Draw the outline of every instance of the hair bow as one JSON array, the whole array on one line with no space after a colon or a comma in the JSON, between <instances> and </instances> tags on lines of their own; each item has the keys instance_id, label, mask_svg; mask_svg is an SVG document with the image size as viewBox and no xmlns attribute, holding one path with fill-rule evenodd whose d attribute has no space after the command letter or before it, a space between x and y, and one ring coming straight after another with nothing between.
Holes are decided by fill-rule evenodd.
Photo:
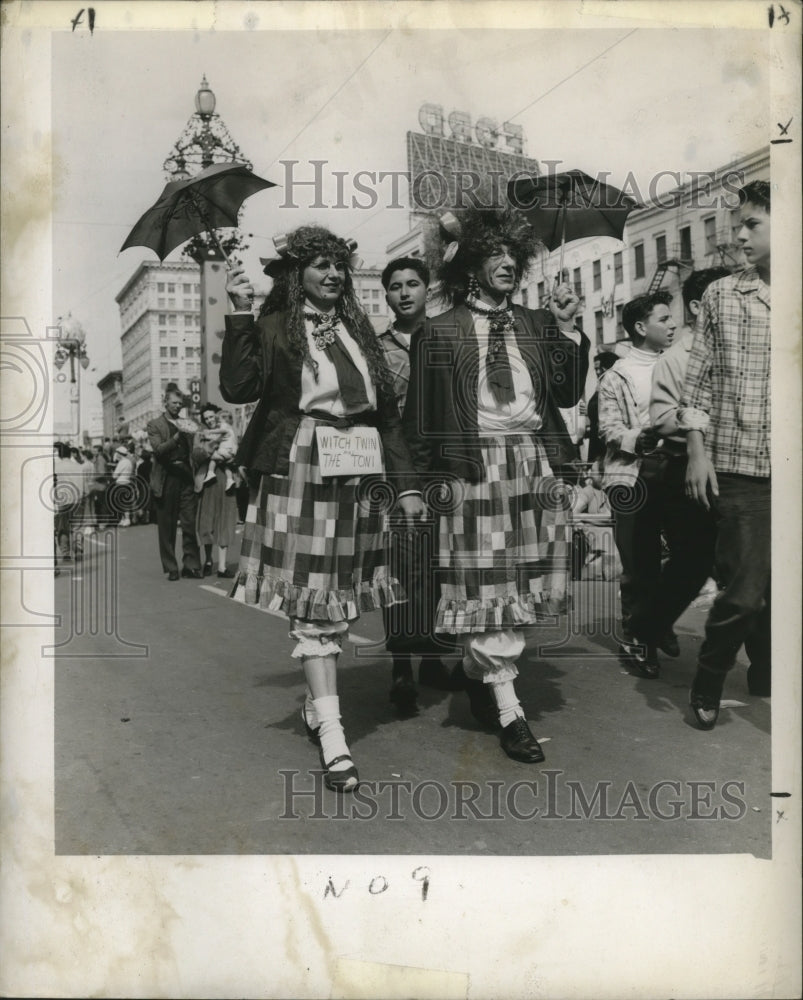
<instances>
[{"instance_id":1,"label":"hair bow","mask_svg":"<svg viewBox=\"0 0 803 1000\"><path fill-rule=\"evenodd\" d=\"M452 212L446 211L441 214L438 219L439 224L444 231L453 238L447 244L443 253L443 263L451 262L455 257L459 249L459 238L462 234L462 226Z\"/></svg>"}]
</instances>

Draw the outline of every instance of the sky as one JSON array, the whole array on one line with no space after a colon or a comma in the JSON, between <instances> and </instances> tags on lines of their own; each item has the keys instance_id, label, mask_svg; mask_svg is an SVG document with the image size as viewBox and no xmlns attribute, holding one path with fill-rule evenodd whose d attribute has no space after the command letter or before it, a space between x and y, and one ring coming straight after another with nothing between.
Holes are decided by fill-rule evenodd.
<instances>
[{"instance_id":1,"label":"sky","mask_svg":"<svg viewBox=\"0 0 803 1000\"><path fill-rule=\"evenodd\" d=\"M136 220L156 200L166 181L162 165L194 109L194 97L204 73L217 98L217 111L258 174L281 185L247 200L241 228L254 236L243 263L257 285L263 280L257 257L272 255L271 235L318 220L340 235L354 235L366 264L384 264L386 244L408 230L407 210L387 207L391 187L379 184L380 199L374 208L335 208L334 181L328 183L325 209L310 209L311 189L296 188L292 199L299 207L286 207L287 160L297 160L295 179L312 177L311 159L327 160L324 172L347 171L346 202L354 192L349 178L358 170L402 171L406 168L405 135L418 129L418 108L426 102L523 125L527 155L591 173L609 171L611 184L622 183L631 171L644 191L659 171L711 170L766 144L770 135L767 32L621 28L594 30L238 32L59 32L52 36L53 262L55 316L71 313L84 325L91 362L85 405L100 402L89 386L121 364L119 312L114 298L142 260L156 260L148 250L118 251Z\"/></svg>"}]
</instances>

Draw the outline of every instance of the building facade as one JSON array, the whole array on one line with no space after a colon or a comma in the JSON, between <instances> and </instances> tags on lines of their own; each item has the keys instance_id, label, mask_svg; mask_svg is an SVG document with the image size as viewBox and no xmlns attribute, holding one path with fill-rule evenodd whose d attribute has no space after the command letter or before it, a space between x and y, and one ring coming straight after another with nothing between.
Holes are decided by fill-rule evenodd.
<instances>
[{"instance_id":1,"label":"building facade","mask_svg":"<svg viewBox=\"0 0 803 1000\"><path fill-rule=\"evenodd\" d=\"M356 297L369 317L376 332L380 333L387 329L391 318L390 310L386 302L384 289L381 280L382 269L364 267L354 271L352 277Z\"/></svg>"},{"instance_id":2,"label":"building facade","mask_svg":"<svg viewBox=\"0 0 803 1000\"><path fill-rule=\"evenodd\" d=\"M113 370L108 373L96 384L101 393L102 417L102 437L111 439L119 435L119 428L125 423L123 389L123 374L121 370Z\"/></svg>"},{"instance_id":3,"label":"building facade","mask_svg":"<svg viewBox=\"0 0 803 1000\"><path fill-rule=\"evenodd\" d=\"M169 382L176 382L182 392L188 392L190 380L200 378L201 368L200 280L198 264L181 261L169 264L142 262L116 298L120 310L121 330L123 414L130 433L144 428L149 420L161 412L164 392Z\"/></svg>"},{"instance_id":4,"label":"building facade","mask_svg":"<svg viewBox=\"0 0 803 1000\"><path fill-rule=\"evenodd\" d=\"M673 295L671 308L678 327L686 323L681 294L682 283L692 270L723 266L735 271L744 264L736 241L739 213L736 189L753 180L769 180L770 158L768 145L685 183L629 215L621 242L610 238L595 238L566 245L564 257L564 279L573 285L581 300L580 321L593 346L612 348L628 340L622 325L623 305L635 296L661 288ZM534 308L545 303L559 270L560 249L539 257L521 289L522 302Z\"/></svg>"}]
</instances>

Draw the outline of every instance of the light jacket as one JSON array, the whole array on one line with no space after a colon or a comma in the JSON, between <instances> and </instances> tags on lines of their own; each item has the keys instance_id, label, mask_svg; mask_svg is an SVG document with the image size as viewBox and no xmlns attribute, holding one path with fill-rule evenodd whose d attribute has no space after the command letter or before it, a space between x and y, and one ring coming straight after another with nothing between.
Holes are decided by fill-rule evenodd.
<instances>
[{"instance_id":1,"label":"light jacket","mask_svg":"<svg viewBox=\"0 0 803 1000\"><path fill-rule=\"evenodd\" d=\"M599 435L606 447L603 463L603 486L609 486L618 483L632 485L637 478L641 465L641 457L636 454L636 441L643 427L639 418L634 382L626 372L620 369L620 361L611 368L600 379L597 396L598 400Z\"/></svg>"}]
</instances>

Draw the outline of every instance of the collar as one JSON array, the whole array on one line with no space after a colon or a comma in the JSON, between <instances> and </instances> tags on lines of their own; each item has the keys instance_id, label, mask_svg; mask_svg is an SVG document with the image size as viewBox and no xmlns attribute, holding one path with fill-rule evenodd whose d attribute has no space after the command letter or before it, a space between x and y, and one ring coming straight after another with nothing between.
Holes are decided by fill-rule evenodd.
<instances>
[{"instance_id":1,"label":"collar","mask_svg":"<svg viewBox=\"0 0 803 1000\"><path fill-rule=\"evenodd\" d=\"M336 306L334 306L328 311L323 311L312 304L305 297L302 306L303 311L317 314L325 318L332 318L336 313Z\"/></svg>"},{"instance_id":2,"label":"collar","mask_svg":"<svg viewBox=\"0 0 803 1000\"><path fill-rule=\"evenodd\" d=\"M394 323L391 323L381 336L390 338L398 347L406 351L409 351L409 347L400 337L400 331L396 330ZM411 338L424 327L422 322L410 335Z\"/></svg>"},{"instance_id":3,"label":"collar","mask_svg":"<svg viewBox=\"0 0 803 1000\"><path fill-rule=\"evenodd\" d=\"M770 287L761 278L755 266L749 266L739 273L735 282L734 289L742 294L755 294L760 301L769 307L770 305Z\"/></svg>"}]
</instances>

